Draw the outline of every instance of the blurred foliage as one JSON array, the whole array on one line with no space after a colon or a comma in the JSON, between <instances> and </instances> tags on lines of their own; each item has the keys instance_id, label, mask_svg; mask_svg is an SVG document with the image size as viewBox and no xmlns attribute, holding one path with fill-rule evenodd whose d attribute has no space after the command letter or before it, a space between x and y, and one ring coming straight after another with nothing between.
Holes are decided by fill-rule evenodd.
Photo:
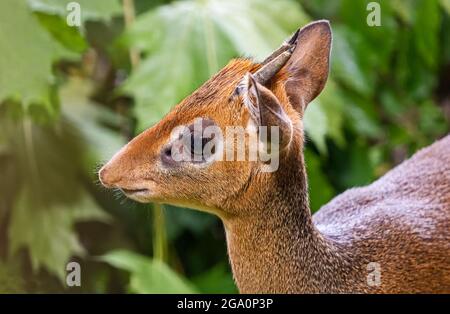
<instances>
[{"instance_id":1,"label":"blurred foliage","mask_svg":"<svg viewBox=\"0 0 450 314\"><path fill-rule=\"evenodd\" d=\"M131 274L129 286L129 291L136 293L196 293L195 289L193 288L175 273L164 263L157 259L151 259L129 251L113 251L103 256L102 260L110 264L115 267L129 271Z\"/></svg>"},{"instance_id":2,"label":"blurred foliage","mask_svg":"<svg viewBox=\"0 0 450 314\"><path fill-rule=\"evenodd\" d=\"M311 208L315 211L337 194L350 187L369 183L422 147L449 132L450 108L450 2L446 0L381 0L381 27L369 27L366 22L368 0L228 0L156 1L80 0L82 26L70 27L66 22L68 0L5 0L0 2L0 44L3 49L0 63L0 292L35 292L236 293L227 260L223 228L217 218L198 212L176 208L136 204L98 187L95 170L128 140L157 121L175 105L234 57L251 56L260 61L294 31L309 21L324 18L331 20L334 35L331 74L325 90L308 108L305 117L307 140L305 155L308 170ZM78 288L65 287L66 262L76 260L82 266L82 286ZM124 27L123 4L135 3L136 20L130 27ZM141 52L141 62L135 69L130 65L129 52L133 48Z\"/></svg>"},{"instance_id":3,"label":"blurred foliage","mask_svg":"<svg viewBox=\"0 0 450 314\"><path fill-rule=\"evenodd\" d=\"M239 55L251 55L262 59L270 53L273 48L280 44L292 30L306 22L305 16L295 3L283 0L277 1L252 0L248 1L232 0L227 1L211 0L209 1L180 1L167 6L162 6L140 15L133 27L125 35L124 41L128 44L139 48L146 56L138 69L132 73L123 87L123 91L133 96L136 102L135 111L138 122L138 129L143 129L156 122L167 112L168 107L177 103L222 67L232 58ZM147 105L152 103L152 109Z\"/></svg>"}]
</instances>

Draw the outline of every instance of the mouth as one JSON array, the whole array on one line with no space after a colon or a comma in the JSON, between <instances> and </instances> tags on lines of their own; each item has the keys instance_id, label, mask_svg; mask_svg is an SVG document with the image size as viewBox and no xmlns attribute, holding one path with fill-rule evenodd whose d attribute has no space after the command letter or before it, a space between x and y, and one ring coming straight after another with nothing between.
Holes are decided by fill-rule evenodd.
<instances>
[{"instance_id":1,"label":"mouth","mask_svg":"<svg viewBox=\"0 0 450 314\"><path fill-rule=\"evenodd\" d=\"M139 195L141 195L148 194L149 190L145 188L139 189L129 189L121 188L121 191L128 196Z\"/></svg>"},{"instance_id":2,"label":"mouth","mask_svg":"<svg viewBox=\"0 0 450 314\"><path fill-rule=\"evenodd\" d=\"M144 188L138 189L128 189L123 188L119 189L125 194L125 196L129 198L138 202L144 203L148 203L149 201L150 194L151 194L149 189Z\"/></svg>"}]
</instances>

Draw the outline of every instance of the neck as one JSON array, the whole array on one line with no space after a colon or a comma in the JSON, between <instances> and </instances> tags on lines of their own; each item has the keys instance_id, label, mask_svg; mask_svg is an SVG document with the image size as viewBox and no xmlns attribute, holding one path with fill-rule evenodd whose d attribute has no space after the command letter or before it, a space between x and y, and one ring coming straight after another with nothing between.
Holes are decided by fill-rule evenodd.
<instances>
[{"instance_id":1,"label":"neck","mask_svg":"<svg viewBox=\"0 0 450 314\"><path fill-rule=\"evenodd\" d=\"M298 165L299 169L294 169L287 167L278 169L274 178L267 174L269 183L256 187L250 187L239 203L239 211L248 215L237 216L224 221L227 235L227 243L234 276L240 291L246 293L269 292L273 293L288 292L323 292L338 289L340 282L346 280L341 275L346 260L337 244L325 238L314 226L309 207L307 188L307 182L303 156L297 157L284 163L288 165Z\"/></svg>"}]
</instances>

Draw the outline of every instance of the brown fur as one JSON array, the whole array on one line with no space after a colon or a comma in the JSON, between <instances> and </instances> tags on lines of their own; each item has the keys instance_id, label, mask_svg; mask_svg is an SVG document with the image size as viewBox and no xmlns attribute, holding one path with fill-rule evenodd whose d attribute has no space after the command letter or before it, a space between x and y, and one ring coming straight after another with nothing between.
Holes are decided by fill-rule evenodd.
<instances>
[{"instance_id":1,"label":"brown fur","mask_svg":"<svg viewBox=\"0 0 450 314\"><path fill-rule=\"evenodd\" d=\"M423 150L369 186L350 190L335 198L312 217L309 208L307 179L303 154L303 130L301 117L306 106L323 88L328 74L328 59L332 32L324 21L302 28L298 45L291 59L270 82L264 91L273 93L294 127L292 139L287 149L281 153L280 168L272 173L262 172L260 162L229 161L215 162L203 169L192 164L169 167L161 163L161 152L175 126L190 124L197 117L209 117L222 128L231 125L247 126L250 116L240 97L230 98L234 89L247 72L253 73L261 66L245 59L234 60L196 91L178 105L156 125L139 135L114 156L100 171L100 179L105 186L126 189L146 189L143 194L135 194L130 197L142 202L160 202L191 207L216 214L222 219L225 227L229 254L234 276L240 291L245 293L352 292L370 293L415 292L450 292L450 136ZM381 267L381 285L371 287L366 280L371 271L366 266L373 261Z\"/></svg>"}]
</instances>

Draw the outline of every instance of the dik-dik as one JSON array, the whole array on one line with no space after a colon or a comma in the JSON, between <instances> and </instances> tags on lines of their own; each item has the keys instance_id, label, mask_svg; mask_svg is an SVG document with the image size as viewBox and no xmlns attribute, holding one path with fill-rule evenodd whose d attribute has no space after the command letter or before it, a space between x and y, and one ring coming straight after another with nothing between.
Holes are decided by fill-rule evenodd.
<instances>
[{"instance_id":1,"label":"dik-dik","mask_svg":"<svg viewBox=\"0 0 450 314\"><path fill-rule=\"evenodd\" d=\"M427 293L450 293L450 135L423 149L369 186L350 189L322 207L313 217L310 212L305 160L303 156L304 138L302 119L309 103L322 91L328 76L332 34L328 21L317 21L302 28L261 64L245 59L233 60L196 91L185 99L157 124L136 137L121 150L100 170L99 177L105 187L121 189L128 197L140 202L158 202L193 208L215 214L223 221L233 275L241 293ZM273 140L277 143L278 167L268 171L267 162L259 158L252 160L228 160L217 158L217 151L212 150L212 156L178 160L170 153L174 148L188 150L173 130L184 125L188 136L203 147L213 140L220 147L224 138L205 136L202 130L212 125L224 130L231 125L246 129L246 140L260 131L260 126L278 128L278 138L257 136L257 141L268 147ZM193 127L197 119L201 119L200 132Z\"/></svg>"}]
</instances>

